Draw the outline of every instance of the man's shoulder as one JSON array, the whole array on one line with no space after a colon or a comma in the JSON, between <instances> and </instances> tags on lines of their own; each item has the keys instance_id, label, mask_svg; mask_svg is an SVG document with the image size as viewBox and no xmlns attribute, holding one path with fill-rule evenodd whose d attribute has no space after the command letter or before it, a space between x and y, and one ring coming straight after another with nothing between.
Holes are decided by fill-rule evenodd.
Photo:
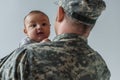
<instances>
[{"instance_id":1,"label":"man's shoulder","mask_svg":"<svg viewBox=\"0 0 120 80\"><path fill-rule=\"evenodd\" d=\"M0 59L0 68L4 63L8 62L14 58L15 59L17 55L21 54L23 51L24 49L25 51L25 47L19 47L21 48L17 48L11 52L11 53L4 57Z\"/></svg>"},{"instance_id":2,"label":"man's shoulder","mask_svg":"<svg viewBox=\"0 0 120 80\"><path fill-rule=\"evenodd\" d=\"M52 47L53 48L58 47L63 44L63 42L55 41L57 42L50 42L38 43L34 43L27 46L26 49L33 49L31 50L40 49L46 49ZM61 47L62 47L63 46L61 46Z\"/></svg>"}]
</instances>

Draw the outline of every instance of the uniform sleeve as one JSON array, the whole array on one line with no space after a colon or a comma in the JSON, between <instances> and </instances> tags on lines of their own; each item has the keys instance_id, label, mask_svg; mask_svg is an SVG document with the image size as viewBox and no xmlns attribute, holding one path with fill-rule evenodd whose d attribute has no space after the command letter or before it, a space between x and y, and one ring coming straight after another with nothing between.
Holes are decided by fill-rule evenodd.
<instances>
[{"instance_id":1,"label":"uniform sleeve","mask_svg":"<svg viewBox=\"0 0 120 80\"><path fill-rule=\"evenodd\" d=\"M13 53L9 55L10 56L4 59L4 64L3 62L0 68L0 80L26 80L22 78L23 76L23 72L22 72L24 68L22 67L24 67L23 64L23 63L26 58L25 59L26 54L24 48L18 48L20 49L16 49Z\"/></svg>"},{"instance_id":2,"label":"uniform sleeve","mask_svg":"<svg viewBox=\"0 0 120 80\"><path fill-rule=\"evenodd\" d=\"M37 53L39 52L34 52L34 50L28 50L24 53L26 54L23 60L21 60L21 61L18 67L19 67L18 73L16 74L20 75L18 74L22 75L18 77L24 78L20 80L44 80L43 76L45 76L40 72L44 72L42 71L42 67L40 67L41 63L37 61L40 61L40 56L38 55L37 56L33 54L39 54ZM43 64L42 66L44 66Z\"/></svg>"},{"instance_id":3,"label":"uniform sleeve","mask_svg":"<svg viewBox=\"0 0 120 80\"><path fill-rule=\"evenodd\" d=\"M33 63L33 58L34 56L33 55L34 51L30 50L25 50L27 51L23 52L24 56L23 54L22 57L21 57L18 65L17 66L17 73L18 79L23 80L37 80L35 77L36 74L34 74L35 72L39 68L36 69L34 65L37 63Z\"/></svg>"},{"instance_id":4,"label":"uniform sleeve","mask_svg":"<svg viewBox=\"0 0 120 80\"><path fill-rule=\"evenodd\" d=\"M105 61L102 57L102 56L98 54L99 55L96 55L97 60L96 61L97 66L96 69L97 67L98 76L100 80L110 80L110 76L111 76L110 70L109 70L107 65Z\"/></svg>"},{"instance_id":5,"label":"uniform sleeve","mask_svg":"<svg viewBox=\"0 0 120 80\"><path fill-rule=\"evenodd\" d=\"M28 49L20 49L18 50L17 50L8 58L7 59L4 63L0 68L0 80L45 80L45 76L44 72L45 73L44 71L46 70L44 67L44 66L46 62L42 61L44 62L39 62L41 61L40 59L40 55L34 55L39 53L38 52L34 52L34 50Z\"/></svg>"},{"instance_id":6,"label":"uniform sleeve","mask_svg":"<svg viewBox=\"0 0 120 80\"><path fill-rule=\"evenodd\" d=\"M37 50L31 49L33 50L27 50L26 53L26 58L24 62L27 63L23 65L24 69L22 70L27 72L24 72L24 77L23 75L24 79L25 80L63 80L63 79L58 77L57 73L55 73L55 67L52 67L53 65L51 61L48 61L48 55L46 55L45 50L40 49L36 51Z\"/></svg>"}]
</instances>

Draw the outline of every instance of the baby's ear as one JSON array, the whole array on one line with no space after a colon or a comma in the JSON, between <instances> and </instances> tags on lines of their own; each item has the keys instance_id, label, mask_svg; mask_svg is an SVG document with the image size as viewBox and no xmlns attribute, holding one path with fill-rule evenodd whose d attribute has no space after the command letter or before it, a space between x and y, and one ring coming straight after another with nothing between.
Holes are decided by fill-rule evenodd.
<instances>
[{"instance_id":1,"label":"baby's ear","mask_svg":"<svg viewBox=\"0 0 120 80\"><path fill-rule=\"evenodd\" d=\"M27 33L27 31L25 27L23 30L23 31L26 35Z\"/></svg>"}]
</instances>

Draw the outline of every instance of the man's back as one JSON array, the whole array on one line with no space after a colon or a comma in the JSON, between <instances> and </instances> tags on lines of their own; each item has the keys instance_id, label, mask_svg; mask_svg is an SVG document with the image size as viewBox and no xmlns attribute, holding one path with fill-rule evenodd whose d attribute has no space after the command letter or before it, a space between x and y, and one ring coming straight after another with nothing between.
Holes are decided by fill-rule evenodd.
<instances>
[{"instance_id":1,"label":"man's back","mask_svg":"<svg viewBox=\"0 0 120 80\"><path fill-rule=\"evenodd\" d=\"M75 34L62 34L64 35L57 36L54 42L47 43L43 44L37 44L29 46L26 51L21 52L19 56L18 55L17 58L16 65L14 65L10 66L8 70L9 70L9 73L5 73L4 69L1 75L8 78L2 80L5 80L10 79L10 76L14 75L14 78L18 80L110 80L108 79L110 75L110 74L108 69L104 61L99 54L92 49L87 45L87 41L83 39L79 36ZM12 71L11 70L11 68L16 68L16 71ZM9 63L9 64L5 64L7 65L11 64L12 62ZM8 74L8 76L4 75L7 74ZM10 74L10 70L11 72ZM19 77L18 75L19 73ZM18 58L19 57L19 60Z\"/></svg>"}]
</instances>

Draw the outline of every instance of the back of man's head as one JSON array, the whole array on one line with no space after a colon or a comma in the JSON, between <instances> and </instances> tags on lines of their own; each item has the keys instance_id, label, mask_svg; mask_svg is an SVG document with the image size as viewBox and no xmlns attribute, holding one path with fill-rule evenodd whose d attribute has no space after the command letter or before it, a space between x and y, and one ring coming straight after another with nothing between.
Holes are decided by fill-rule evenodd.
<instances>
[{"instance_id":1,"label":"back of man's head","mask_svg":"<svg viewBox=\"0 0 120 80\"><path fill-rule=\"evenodd\" d=\"M62 7L67 15L72 18L75 19L81 23L85 24L86 25L93 26L98 18L101 14L102 12L106 7L106 5L104 1L102 0L59 0L58 3L58 5Z\"/></svg>"}]
</instances>

